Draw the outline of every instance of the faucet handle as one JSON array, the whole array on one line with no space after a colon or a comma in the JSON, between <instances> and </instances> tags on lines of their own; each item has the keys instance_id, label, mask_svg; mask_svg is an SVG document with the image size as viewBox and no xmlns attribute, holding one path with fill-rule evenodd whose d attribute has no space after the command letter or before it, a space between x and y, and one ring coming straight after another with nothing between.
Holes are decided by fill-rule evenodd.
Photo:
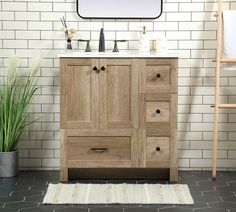
<instances>
[{"instance_id":1,"label":"faucet handle","mask_svg":"<svg viewBox=\"0 0 236 212\"><path fill-rule=\"evenodd\" d=\"M129 40L120 39L122 40L116 40L114 41L121 42L127 42Z\"/></svg>"},{"instance_id":2,"label":"faucet handle","mask_svg":"<svg viewBox=\"0 0 236 212\"><path fill-rule=\"evenodd\" d=\"M118 46L117 43L120 42L127 42L127 40L114 40L114 45L113 52L119 52Z\"/></svg>"},{"instance_id":3,"label":"faucet handle","mask_svg":"<svg viewBox=\"0 0 236 212\"><path fill-rule=\"evenodd\" d=\"M85 52L91 52L90 44L90 40L79 39L76 41L81 42L87 42Z\"/></svg>"}]
</instances>

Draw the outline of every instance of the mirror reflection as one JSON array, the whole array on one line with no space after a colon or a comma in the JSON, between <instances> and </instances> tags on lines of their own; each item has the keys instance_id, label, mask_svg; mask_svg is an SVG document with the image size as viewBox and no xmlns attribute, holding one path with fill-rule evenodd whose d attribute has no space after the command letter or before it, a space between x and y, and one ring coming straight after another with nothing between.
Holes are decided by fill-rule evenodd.
<instances>
[{"instance_id":1,"label":"mirror reflection","mask_svg":"<svg viewBox=\"0 0 236 212\"><path fill-rule=\"evenodd\" d=\"M153 19L157 18L161 15L162 11L162 0L77 0L77 11L79 15L83 18L146 18Z\"/></svg>"}]
</instances>

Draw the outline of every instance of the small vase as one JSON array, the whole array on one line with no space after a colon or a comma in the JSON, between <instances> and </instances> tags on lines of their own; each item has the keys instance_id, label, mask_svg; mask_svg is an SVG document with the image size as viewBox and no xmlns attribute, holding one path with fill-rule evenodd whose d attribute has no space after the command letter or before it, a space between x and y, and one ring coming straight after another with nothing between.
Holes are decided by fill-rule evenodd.
<instances>
[{"instance_id":1,"label":"small vase","mask_svg":"<svg viewBox=\"0 0 236 212\"><path fill-rule=\"evenodd\" d=\"M14 151L12 152L0 152L0 177L13 177L17 175L18 171L18 151Z\"/></svg>"},{"instance_id":2,"label":"small vase","mask_svg":"<svg viewBox=\"0 0 236 212\"><path fill-rule=\"evenodd\" d=\"M68 38L67 40L66 47L66 51L72 51L72 48L71 39Z\"/></svg>"}]
</instances>

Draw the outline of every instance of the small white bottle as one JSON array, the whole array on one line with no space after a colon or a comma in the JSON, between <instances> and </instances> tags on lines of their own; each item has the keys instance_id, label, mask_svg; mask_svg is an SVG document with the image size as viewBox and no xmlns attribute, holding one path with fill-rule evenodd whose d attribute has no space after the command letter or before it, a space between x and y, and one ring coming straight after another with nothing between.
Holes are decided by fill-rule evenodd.
<instances>
[{"instance_id":1,"label":"small white bottle","mask_svg":"<svg viewBox=\"0 0 236 212\"><path fill-rule=\"evenodd\" d=\"M139 51L143 53L148 53L150 50L150 40L148 34L146 32L146 26L141 27L143 28L141 33L140 36L139 47Z\"/></svg>"},{"instance_id":2,"label":"small white bottle","mask_svg":"<svg viewBox=\"0 0 236 212\"><path fill-rule=\"evenodd\" d=\"M168 42L165 36L158 36L156 40L156 52L159 53L163 54L167 54L168 50Z\"/></svg>"}]
</instances>

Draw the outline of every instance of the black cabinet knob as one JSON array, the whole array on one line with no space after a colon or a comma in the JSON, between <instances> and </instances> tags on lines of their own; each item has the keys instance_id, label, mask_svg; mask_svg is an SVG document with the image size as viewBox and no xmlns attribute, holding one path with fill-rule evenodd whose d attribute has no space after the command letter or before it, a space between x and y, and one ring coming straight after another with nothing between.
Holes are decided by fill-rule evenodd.
<instances>
[{"instance_id":1,"label":"black cabinet knob","mask_svg":"<svg viewBox=\"0 0 236 212\"><path fill-rule=\"evenodd\" d=\"M98 73L101 71L96 67L98 66L94 66L93 69L95 71Z\"/></svg>"},{"instance_id":2,"label":"black cabinet knob","mask_svg":"<svg viewBox=\"0 0 236 212\"><path fill-rule=\"evenodd\" d=\"M156 76L157 79L161 78L161 75L158 73Z\"/></svg>"},{"instance_id":3,"label":"black cabinet knob","mask_svg":"<svg viewBox=\"0 0 236 212\"><path fill-rule=\"evenodd\" d=\"M160 109L157 109L156 112L158 114L161 112Z\"/></svg>"},{"instance_id":4,"label":"black cabinet knob","mask_svg":"<svg viewBox=\"0 0 236 212\"><path fill-rule=\"evenodd\" d=\"M156 147L156 151L160 151L160 147Z\"/></svg>"},{"instance_id":5,"label":"black cabinet knob","mask_svg":"<svg viewBox=\"0 0 236 212\"><path fill-rule=\"evenodd\" d=\"M101 68L102 71L105 71L105 67L103 65Z\"/></svg>"}]
</instances>

